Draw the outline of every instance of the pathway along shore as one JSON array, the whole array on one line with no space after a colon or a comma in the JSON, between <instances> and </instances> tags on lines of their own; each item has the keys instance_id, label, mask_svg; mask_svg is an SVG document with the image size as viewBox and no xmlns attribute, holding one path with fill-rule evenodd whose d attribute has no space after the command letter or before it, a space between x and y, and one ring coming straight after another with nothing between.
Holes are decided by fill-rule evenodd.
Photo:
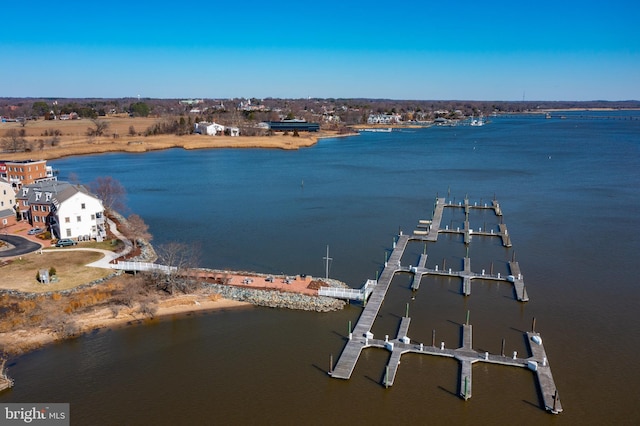
<instances>
[{"instance_id":1,"label":"pathway along shore","mask_svg":"<svg viewBox=\"0 0 640 426\"><path fill-rule=\"evenodd\" d=\"M74 312L57 318L60 323L56 326L49 320L45 328L40 320L36 325L14 327L9 331L0 333L0 351L10 356L17 356L49 344L101 329L110 329L194 313L242 307L259 306L325 312L340 310L347 304L343 301L318 295L317 286L348 287L343 283L336 280L303 276L279 276L240 271L224 271L204 269L196 269L183 279L200 281L196 291L191 293L182 293L154 300L149 309L148 302L136 300L132 306L127 306L117 299L118 293L114 292L100 303L92 305L78 313ZM6 303L13 304L21 301L39 307L44 298L46 303L52 303L49 311L61 313L62 307L54 306L57 301L70 302L72 297L93 291L110 292L106 288L112 280L127 279L121 271L114 271L113 275L71 289L38 293L30 293L9 289L0 289L0 296ZM112 269L109 261L122 256L132 248L130 242L115 229L114 235L126 241L124 252L106 255L107 261L92 262L91 266ZM133 260L155 260L155 252L150 244L142 242L143 249L139 258ZM10 388L14 382L0 367L0 391Z\"/></svg>"}]
</instances>

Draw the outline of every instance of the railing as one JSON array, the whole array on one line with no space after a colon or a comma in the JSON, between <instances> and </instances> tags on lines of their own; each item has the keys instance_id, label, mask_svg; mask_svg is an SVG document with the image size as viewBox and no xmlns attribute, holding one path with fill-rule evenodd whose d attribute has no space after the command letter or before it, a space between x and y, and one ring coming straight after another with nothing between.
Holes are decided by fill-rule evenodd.
<instances>
[{"instance_id":1,"label":"railing","mask_svg":"<svg viewBox=\"0 0 640 426\"><path fill-rule=\"evenodd\" d=\"M173 272L177 271L177 267L171 266L162 265L153 263L145 262L140 262L120 261L116 264L112 265L112 268L121 270L130 271L161 271L167 273L167 274Z\"/></svg>"},{"instance_id":2,"label":"railing","mask_svg":"<svg viewBox=\"0 0 640 426\"><path fill-rule=\"evenodd\" d=\"M353 300L364 300L369 297L374 288L377 283L377 280L367 280L361 289L342 288L330 287L321 287L318 291L319 296L324 296L342 299Z\"/></svg>"}]
</instances>

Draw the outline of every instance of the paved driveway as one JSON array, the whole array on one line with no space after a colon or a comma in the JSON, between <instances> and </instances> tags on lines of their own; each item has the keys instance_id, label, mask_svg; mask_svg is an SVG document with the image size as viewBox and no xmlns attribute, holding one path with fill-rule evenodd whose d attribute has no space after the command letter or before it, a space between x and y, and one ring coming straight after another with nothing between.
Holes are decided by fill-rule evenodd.
<instances>
[{"instance_id":1,"label":"paved driveway","mask_svg":"<svg viewBox=\"0 0 640 426\"><path fill-rule=\"evenodd\" d=\"M10 257L22 255L33 252L40 249L41 245L25 238L20 236L10 235L0 235L0 240L5 241L14 246L13 248L6 250L0 250L0 257Z\"/></svg>"}]
</instances>

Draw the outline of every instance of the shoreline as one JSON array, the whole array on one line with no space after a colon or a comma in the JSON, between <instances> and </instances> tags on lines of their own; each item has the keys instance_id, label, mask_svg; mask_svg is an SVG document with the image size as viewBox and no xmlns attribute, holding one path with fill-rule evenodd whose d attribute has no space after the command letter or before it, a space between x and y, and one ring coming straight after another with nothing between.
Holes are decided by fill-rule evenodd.
<instances>
[{"instance_id":1,"label":"shoreline","mask_svg":"<svg viewBox=\"0 0 640 426\"><path fill-rule=\"evenodd\" d=\"M323 139L338 137L354 136L358 133L340 134L336 131L322 130L314 133L300 132L299 136L287 135L280 133L269 136L209 136L196 134L184 135L124 136L113 137L105 136L90 139L80 133L67 133L61 136L57 146L44 146L40 148L22 152L2 153L3 159L9 161L23 161L36 158L44 160L51 160L75 156L114 153L143 153L178 148L187 150L206 149L271 149L296 150L313 146ZM33 144L42 140L38 132L45 130L42 126L54 126L60 123L45 123L36 125L26 126L27 134L26 139ZM8 129L19 128L14 122L9 126L5 122L0 127L0 137Z\"/></svg>"},{"instance_id":2,"label":"shoreline","mask_svg":"<svg viewBox=\"0 0 640 426\"><path fill-rule=\"evenodd\" d=\"M23 327L0 333L0 346L5 354L11 357L20 356L48 345L82 336L104 329L112 330L133 325L142 325L150 322L183 318L196 314L203 314L222 310L244 308L259 306L284 309L326 312L342 309L346 303L340 300L318 296L316 290L308 287L312 280L290 277L280 277L268 283L267 278L272 275L251 272L212 270L202 269L193 277L202 280L203 287L193 292L161 297L151 303L151 309L143 309L143 302L139 301L127 306L120 303L113 303L113 298L99 305L90 306L84 311L71 314L63 322L72 325L73 332L65 335L64 326L58 331L50 327L32 326ZM332 286L347 286L342 282L331 280L325 284ZM222 284L217 280L223 277L226 284ZM214 276L219 278L213 282L208 280ZM35 293L25 293L16 291L24 295L30 295ZM9 294L13 290L3 290ZM244 283L249 277L252 281Z\"/></svg>"},{"instance_id":3,"label":"shoreline","mask_svg":"<svg viewBox=\"0 0 640 426\"><path fill-rule=\"evenodd\" d=\"M19 329L8 332L0 333L0 344L4 349L4 353L10 357L17 357L42 348L49 345L79 337L103 330L115 330L134 325L143 325L149 322L167 320L173 318L183 318L195 314L213 312L229 309L247 308L253 306L251 303L222 298L210 299L210 295L192 295L181 295L161 301L155 314L150 317L136 311L135 307L122 309L115 317L109 307L98 308L92 311L74 315L74 319L78 322L79 331L72 336L65 337L48 328L44 329Z\"/></svg>"}]
</instances>

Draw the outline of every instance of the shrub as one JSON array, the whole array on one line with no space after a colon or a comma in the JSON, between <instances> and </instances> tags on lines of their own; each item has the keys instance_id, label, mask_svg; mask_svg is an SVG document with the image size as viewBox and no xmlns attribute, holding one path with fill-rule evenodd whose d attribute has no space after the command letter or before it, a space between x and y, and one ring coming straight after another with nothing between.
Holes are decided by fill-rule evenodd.
<instances>
[{"instance_id":1,"label":"shrub","mask_svg":"<svg viewBox=\"0 0 640 426\"><path fill-rule=\"evenodd\" d=\"M55 266L54 268L53 266L49 268L49 276L51 277L55 275L56 275L57 271L56 272Z\"/></svg>"}]
</instances>

